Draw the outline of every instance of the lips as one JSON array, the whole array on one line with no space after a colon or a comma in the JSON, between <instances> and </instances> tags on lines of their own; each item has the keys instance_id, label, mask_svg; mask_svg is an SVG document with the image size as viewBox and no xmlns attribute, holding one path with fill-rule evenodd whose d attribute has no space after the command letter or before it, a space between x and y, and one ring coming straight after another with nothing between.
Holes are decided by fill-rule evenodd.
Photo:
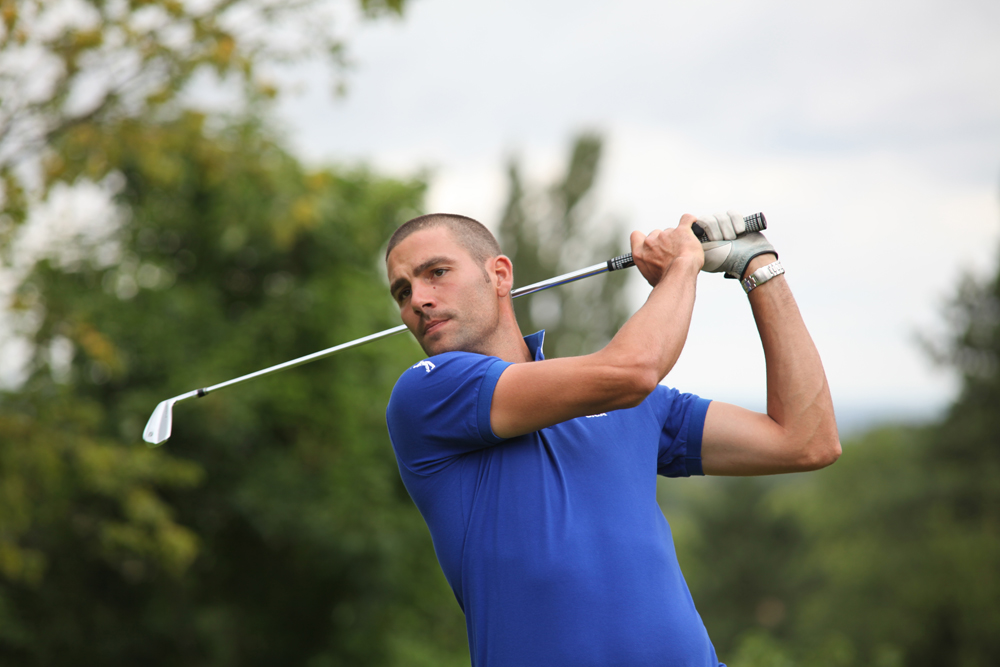
<instances>
[{"instance_id":1,"label":"lips","mask_svg":"<svg viewBox=\"0 0 1000 667\"><path fill-rule=\"evenodd\" d=\"M434 319L436 320L431 320L426 323L423 328L423 332L424 336L430 334L439 329L441 325L445 324L449 320L445 319Z\"/></svg>"}]
</instances>

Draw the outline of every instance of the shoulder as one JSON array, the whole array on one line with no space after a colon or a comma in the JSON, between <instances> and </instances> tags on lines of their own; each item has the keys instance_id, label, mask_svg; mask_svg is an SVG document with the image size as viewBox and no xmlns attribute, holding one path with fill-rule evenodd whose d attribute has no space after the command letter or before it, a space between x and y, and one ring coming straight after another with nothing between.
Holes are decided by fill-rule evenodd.
<instances>
[{"instance_id":1,"label":"shoulder","mask_svg":"<svg viewBox=\"0 0 1000 667\"><path fill-rule=\"evenodd\" d=\"M433 356L416 363L404 371L393 388L388 407L390 415L399 410L410 412L418 405L422 411L429 410L446 403L474 401L486 379L493 386L501 372L510 364L495 357L473 353L456 351Z\"/></svg>"},{"instance_id":2,"label":"shoulder","mask_svg":"<svg viewBox=\"0 0 1000 667\"><path fill-rule=\"evenodd\" d=\"M463 352L450 352L422 360L404 371L393 389L386 412L389 434L398 455L414 470L428 471L430 466L457 454L498 442L490 427L490 407L493 389L500 374L510 364L495 357Z\"/></svg>"},{"instance_id":3,"label":"shoulder","mask_svg":"<svg viewBox=\"0 0 1000 667\"><path fill-rule=\"evenodd\" d=\"M437 355L421 360L404 371L397 381L392 394L412 389L425 390L429 387L450 383L467 377L471 373L484 370L500 359L475 353L455 351Z\"/></svg>"}]
</instances>

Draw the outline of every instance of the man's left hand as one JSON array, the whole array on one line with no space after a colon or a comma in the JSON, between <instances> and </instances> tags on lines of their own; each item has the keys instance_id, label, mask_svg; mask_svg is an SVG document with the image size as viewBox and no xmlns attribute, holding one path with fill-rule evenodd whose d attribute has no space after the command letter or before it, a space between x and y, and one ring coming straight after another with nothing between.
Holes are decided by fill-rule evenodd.
<instances>
[{"instance_id":1,"label":"man's left hand","mask_svg":"<svg viewBox=\"0 0 1000 667\"><path fill-rule=\"evenodd\" d=\"M705 261L702 270L708 272L722 272L729 278L741 279L752 259L763 254L773 254L777 259L777 252L760 231L744 234L745 224L743 217L738 212L729 211L721 214L698 216L696 222L702 228L710 240L702 245L705 255Z\"/></svg>"}]
</instances>

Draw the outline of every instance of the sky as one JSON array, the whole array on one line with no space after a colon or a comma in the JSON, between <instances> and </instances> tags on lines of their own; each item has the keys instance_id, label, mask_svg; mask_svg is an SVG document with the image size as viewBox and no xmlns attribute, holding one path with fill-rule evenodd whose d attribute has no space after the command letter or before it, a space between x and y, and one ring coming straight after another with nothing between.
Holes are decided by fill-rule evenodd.
<instances>
[{"instance_id":1,"label":"sky","mask_svg":"<svg viewBox=\"0 0 1000 667\"><path fill-rule=\"evenodd\" d=\"M282 82L295 90L280 106L281 124L299 155L313 163L364 163L403 177L425 170L432 176L427 209L468 214L495 228L506 196L505 165L515 155L531 178L543 183L557 179L577 131L599 131L607 143L594 205L599 219L621 224L622 252L628 250L628 232L674 226L682 213L765 212L790 285L821 354L838 410L930 416L951 400L958 386L951 373L932 364L917 340L939 337L948 329L941 309L964 272L984 276L996 266L1000 230L1000 3L983 1L919 2L852 0L836 3L716 0L697 3L577 0L413 0L402 20L348 26L354 67L347 96L335 101L318 66L301 66ZM764 358L746 298L736 283L703 273L688 343L666 383L707 397L760 408L766 395ZM649 289L636 274L631 292L638 308Z\"/></svg>"},{"instance_id":2,"label":"sky","mask_svg":"<svg viewBox=\"0 0 1000 667\"><path fill-rule=\"evenodd\" d=\"M626 253L629 232L674 226L682 213L763 212L793 292L825 364L838 413L932 417L954 397L958 382L948 370L935 367L917 342L921 336L939 340L948 327L941 310L963 274L989 275L1000 260L1000 4L993 0L912 1L854 0L820 4L786 0L678 2L643 0L410 0L404 18L363 22L350 10L355 0L330 0L353 60L345 97L332 96L329 73L315 62L275 71L282 95L276 121L295 153L311 164L366 165L401 178L426 173L431 181L426 210L468 214L495 228L506 197L506 164L516 156L531 183L549 184L562 173L575 134L598 131L606 144L593 201L594 221L619 235ZM746 297L736 282L703 273L686 349L664 382L687 391L757 409L764 407L767 380L761 347ZM78 189L54 193L23 244L72 248L73 219L112 218L113 210L86 213L96 200L108 201L120 183L94 184L101 196ZM3 343L0 378L16 377L17 340ZM639 308L649 290L636 271L629 290L633 308Z\"/></svg>"}]
</instances>

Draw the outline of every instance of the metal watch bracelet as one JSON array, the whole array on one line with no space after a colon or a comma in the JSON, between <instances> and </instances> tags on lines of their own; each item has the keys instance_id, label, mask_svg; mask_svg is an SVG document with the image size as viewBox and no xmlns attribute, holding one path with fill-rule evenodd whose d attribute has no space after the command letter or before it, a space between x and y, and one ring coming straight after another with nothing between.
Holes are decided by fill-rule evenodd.
<instances>
[{"instance_id":1,"label":"metal watch bracelet","mask_svg":"<svg viewBox=\"0 0 1000 667\"><path fill-rule=\"evenodd\" d=\"M776 260L772 263L759 268L746 278L741 281L744 291L748 294L753 290L773 278L786 272L780 262Z\"/></svg>"}]
</instances>

